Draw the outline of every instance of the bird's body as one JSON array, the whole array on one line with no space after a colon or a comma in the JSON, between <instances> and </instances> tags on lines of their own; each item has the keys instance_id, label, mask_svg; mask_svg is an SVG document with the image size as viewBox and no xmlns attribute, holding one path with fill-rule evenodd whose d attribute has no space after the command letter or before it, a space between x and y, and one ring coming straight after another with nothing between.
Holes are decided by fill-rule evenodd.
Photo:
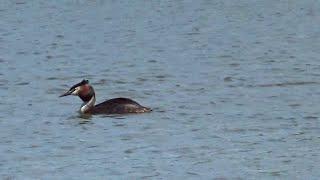
<instances>
[{"instance_id":1,"label":"bird's body","mask_svg":"<svg viewBox=\"0 0 320 180\"><path fill-rule=\"evenodd\" d=\"M110 99L103 102L94 106L93 108L89 110L90 113L95 114L114 114L133 113L139 113L146 112L150 111L150 109L142 106L136 102L130 99L126 98L113 98L115 99Z\"/></svg>"},{"instance_id":2,"label":"bird's body","mask_svg":"<svg viewBox=\"0 0 320 180\"><path fill-rule=\"evenodd\" d=\"M78 96L82 99L83 103L80 109L80 112L86 114L86 113L93 114L117 114L138 113L148 112L152 110L151 109L143 106L138 103L135 101L128 98L116 98L107 100L99 104L95 105L96 98L95 96L95 92L92 86L87 83L90 83L86 80L83 80L83 81L77 84L70 88L70 90L66 93L60 96L60 97L70 95L74 95Z\"/></svg>"}]
</instances>

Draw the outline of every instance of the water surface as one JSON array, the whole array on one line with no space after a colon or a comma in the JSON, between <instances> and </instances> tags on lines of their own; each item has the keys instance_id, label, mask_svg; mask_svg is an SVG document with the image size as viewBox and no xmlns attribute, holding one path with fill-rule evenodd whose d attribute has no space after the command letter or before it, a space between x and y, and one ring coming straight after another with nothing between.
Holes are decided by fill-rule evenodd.
<instances>
[{"instance_id":1,"label":"water surface","mask_svg":"<svg viewBox=\"0 0 320 180\"><path fill-rule=\"evenodd\" d=\"M320 4L315 0L299 1L228 0L202 1L181 0L177 1L114 1L84 0L34 1L15 0L0 2L0 113L0 179L215 179L317 179L320 175L319 168L320 137L318 100L320 96L319 30ZM115 97L129 97L155 110L151 113L121 116L81 116L77 111L81 103L77 97L57 98L60 94L84 78L89 79L95 89L98 102Z\"/></svg>"}]
</instances>

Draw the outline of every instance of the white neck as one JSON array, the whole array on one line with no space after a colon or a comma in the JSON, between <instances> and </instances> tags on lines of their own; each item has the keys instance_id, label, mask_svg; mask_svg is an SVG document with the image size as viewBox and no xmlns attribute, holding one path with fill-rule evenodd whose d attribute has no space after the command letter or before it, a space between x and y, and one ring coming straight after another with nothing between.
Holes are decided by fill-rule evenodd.
<instances>
[{"instance_id":1,"label":"white neck","mask_svg":"<svg viewBox=\"0 0 320 180\"><path fill-rule=\"evenodd\" d=\"M85 102L83 103L81 108L80 111L82 113L86 113L94 106L95 102L95 95L89 100L91 101Z\"/></svg>"}]
</instances>

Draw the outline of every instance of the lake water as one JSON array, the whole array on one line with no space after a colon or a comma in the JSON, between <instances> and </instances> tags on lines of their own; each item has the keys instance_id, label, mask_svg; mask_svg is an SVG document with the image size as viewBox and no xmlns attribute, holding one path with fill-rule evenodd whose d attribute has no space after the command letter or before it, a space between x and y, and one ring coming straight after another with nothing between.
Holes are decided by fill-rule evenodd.
<instances>
[{"instance_id":1,"label":"lake water","mask_svg":"<svg viewBox=\"0 0 320 180\"><path fill-rule=\"evenodd\" d=\"M238 0L184 0L142 1L65 0L49 1L5 0L0 2L0 175L1 179L213 179L217 180L244 179L318 179L320 175L320 111L319 107L320 87L320 3L315 0ZM57 97L83 78L89 79L95 89L98 102L115 97L128 97L155 110L151 113L120 116L99 116L83 117L78 112L81 102L78 97Z\"/></svg>"}]
</instances>

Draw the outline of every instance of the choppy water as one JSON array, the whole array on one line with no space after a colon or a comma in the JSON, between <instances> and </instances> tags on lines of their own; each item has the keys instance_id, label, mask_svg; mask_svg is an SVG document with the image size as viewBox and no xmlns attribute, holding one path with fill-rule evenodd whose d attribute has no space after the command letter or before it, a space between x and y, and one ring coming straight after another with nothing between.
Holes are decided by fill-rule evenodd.
<instances>
[{"instance_id":1,"label":"choppy water","mask_svg":"<svg viewBox=\"0 0 320 180\"><path fill-rule=\"evenodd\" d=\"M320 3L315 0L300 1L256 0L202 0L127 1L77 0L42 1L13 0L0 2L0 174L1 179L315 179L319 178L320 132L319 114L320 84L320 47ZM103 116L81 117L77 111L81 103L77 97L57 98L60 94L84 78L88 78L96 90L98 102L110 98L122 96L132 98L142 104L154 109L153 113L123 116Z\"/></svg>"}]
</instances>

